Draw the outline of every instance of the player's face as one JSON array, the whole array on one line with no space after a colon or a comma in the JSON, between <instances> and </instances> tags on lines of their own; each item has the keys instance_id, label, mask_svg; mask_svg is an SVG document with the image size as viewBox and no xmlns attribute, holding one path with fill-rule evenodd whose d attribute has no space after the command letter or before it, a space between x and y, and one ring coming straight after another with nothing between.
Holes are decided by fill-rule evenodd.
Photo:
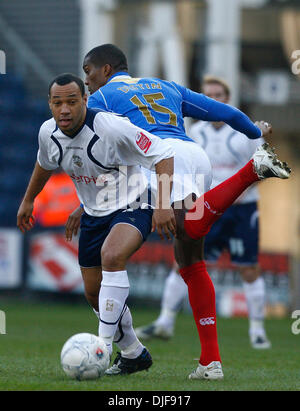
<instances>
[{"instance_id":1,"label":"player's face","mask_svg":"<svg viewBox=\"0 0 300 411\"><path fill-rule=\"evenodd\" d=\"M228 103L229 99L222 85L218 84L205 84L202 91L206 96L223 103Z\"/></svg>"},{"instance_id":2,"label":"player's face","mask_svg":"<svg viewBox=\"0 0 300 411\"><path fill-rule=\"evenodd\" d=\"M87 98L86 94L82 97L79 87L75 82L71 82L71 83L61 86L55 83L51 87L49 99L49 105L53 116L58 126L65 134L70 135L74 134L82 125L85 119Z\"/></svg>"},{"instance_id":3,"label":"player's face","mask_svg":"<svg viewBox=\"0 0 300 411\"><path fill-rule=\"evenodd\" d=\"M85 59L84 63L83 64L83 69L85 73L85 83L90 93L91 94L97 91L98 89L106 84L110 76L107 69L109 65L105 65L101 67L97 67L91 63L88 59Z\"/></svg>"}]
</instances>

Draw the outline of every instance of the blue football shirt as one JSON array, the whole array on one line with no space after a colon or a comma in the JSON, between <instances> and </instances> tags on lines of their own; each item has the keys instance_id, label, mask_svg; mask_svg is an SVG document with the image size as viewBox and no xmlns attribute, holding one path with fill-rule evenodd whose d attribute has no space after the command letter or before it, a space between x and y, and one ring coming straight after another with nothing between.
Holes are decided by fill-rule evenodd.
<instances>
[{"instance_id":1,"label":"blue football shirt","mask_svg":"<svg viewBox=\"0 0 300 411\"><path fill-rule=\"evenodd\" d=\"M101 109L126 116L134 124L162 138L175 138L192 141L186 134L184 126L184 117L190 117L206 121L224 121L235 129L245 134L250 138L257 138L261 136L261 130L241 111L229 105L218 102L200 93L195 92L174 82L153 78L133 78L126 72L118 72L113 75L106 84L90 96L88 100L88 107Z\"/></svg>"}]
</instances>

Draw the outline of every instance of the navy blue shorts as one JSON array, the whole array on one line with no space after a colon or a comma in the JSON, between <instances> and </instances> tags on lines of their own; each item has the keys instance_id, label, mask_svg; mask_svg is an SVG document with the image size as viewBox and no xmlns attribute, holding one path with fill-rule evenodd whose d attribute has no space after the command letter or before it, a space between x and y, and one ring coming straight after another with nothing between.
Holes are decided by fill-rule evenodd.
<instances>
[{"instance_id":1,"label":"navy blue shorts","mask_svg":"<svg viewBox=\"0 0 300 411\"><path fill-rule=\"evenodd\" d=\"M153 210L151 209L140 209L118 210L107 216L101 217L94 217L84 213L81 218L78 258L80 267L92 267L101 266L101 248L106 238L114 225L121 223L126 223L137 228L144 242L151 231Z\"/></svg>"},{"instance_id":2,"label":"navy blue shorts","mask_svg":"<svg viewBox=\"0 0 300 411\"><path fill-rule=\"evenodd\" d=\"M210 231L205 238L205 244L204 248L205 254L205 260L210 261L216 261L222 253L225 248L230 252L232 262L239 265L252 265L256 264L258 260L259 226L257 205L256 201L251 203L233 205L229 208L218 221L214 223Z\"/></svg>"}]
</instances>

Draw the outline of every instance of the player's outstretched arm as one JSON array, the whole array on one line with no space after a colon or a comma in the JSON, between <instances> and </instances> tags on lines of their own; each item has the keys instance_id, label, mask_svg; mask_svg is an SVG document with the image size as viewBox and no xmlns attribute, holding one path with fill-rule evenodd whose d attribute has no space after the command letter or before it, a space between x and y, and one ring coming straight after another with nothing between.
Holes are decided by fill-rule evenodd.
<instances>
[{"instance_id":1,"label":"player's outstretched arm","mask_svg":"<svg viewBox=\"0 0 300 411\"><path fill-rule=\"evenodd\" d=\"M20 205L17 215L17 226L23 233L28 230L32 228L34 224L34 218L32 214L33 213L34 201L36 197L42 190L52 173L52 170L45 170L36 162L32 175L27 188L23 199Z\"/></svg>"},{"instance_id":2,"label":"player's outstretched arm","mask_svg":"<svg viewBox=\"0 0 300 411\"><path fill-rule=\"evenodd\" d=\"M207 116L207 121L222 121L226 123L236 130L246 135L248 138L253 139L259 138L269 134L269 132L263 128L258 126L258 124L254 124L248 116L244 113L238 109L228 104L222 103L215 100L211 99L212 101Z\"/></svg>"},{"instance_id":3,"label":"player's outstretched arm","mask_svg":"<svg viewBox=\"0 0 300 411\"><path fill-rule=\"evenodd\" d=\"M229 125L234 129L244 134L251 139L256 139L268 135L269 131L263 129L256 124L255 125L246 114L231 105L220 102L208 97L201 93L198 93L176 84L177 90L181 93L183 101L182 109L183 111L183 115L197 119L214 122L218 121L227 123Z\"/></svg>"}]
</instances>

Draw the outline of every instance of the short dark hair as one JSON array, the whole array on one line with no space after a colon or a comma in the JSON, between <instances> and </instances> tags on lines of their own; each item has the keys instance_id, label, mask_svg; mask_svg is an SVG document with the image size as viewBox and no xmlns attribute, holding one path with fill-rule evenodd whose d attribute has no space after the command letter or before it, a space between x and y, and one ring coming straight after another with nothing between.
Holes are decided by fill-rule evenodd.
<instances>
[{"instance_id":1,"label":"short dark hair","mask_svg":"<svg viewBox=\"0 0 300 411\"><path fill-rule=\"evenodd\" d=\"M50 84L49 83L48 93L50 97L50 92L52 87L55 83L61 86L74 82L78 85L79 88L82 96L84 96L85 92L85 88L84 83L80 78L75 75L71 73L62 73L52 80Z\"/></svg>"},{"instance_id":2,"label":"short dark hair","mask_svg":"<svg viewBox=\"0 0 300 411\"><path fill-rule=\"evenodd\" d=\"M224 92L227 97L230 97L231 92L228 83L223 79L219 77L211 75L205 75L202 81L202 90L205 85L213 84L217 84L223 87Z\"/></svg>"},{"instance_id":3,"label":"short dark hair","mask_svg":"<svg viewBox=\"0 0 300 411\"><path fill-rule=\"evenodd\" d=\"M128 71L128 66L127 59L124 53L116 46L112 44L104 44L94 48L87 53L85 57L85 61L88 58L92 64L96 67L101 67L106 64L110 64L113 69L117 71Z\"/></svg>"}]
</instances>

